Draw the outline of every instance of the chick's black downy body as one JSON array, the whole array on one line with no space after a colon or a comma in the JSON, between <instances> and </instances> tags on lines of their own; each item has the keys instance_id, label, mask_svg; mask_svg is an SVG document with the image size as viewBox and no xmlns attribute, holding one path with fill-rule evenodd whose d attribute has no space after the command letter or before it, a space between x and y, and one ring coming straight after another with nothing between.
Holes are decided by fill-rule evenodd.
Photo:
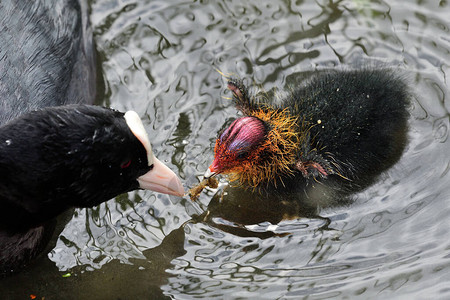
<instances>
[{"instance_id":1,"label":"chick's black downy body","mask_svg":"<svg viewBox=\"0 0 450 300\"><path fill-rule=\"evenodd\" d=\"M206 175L220 173L234 175L245 187L249 180L244 174L253 172L262 178L257 181L257 186L251 184L256 190L283 195L290 195L307 191L307 193L325 188L334 195L338 194L343 195L356 191L370 184L376 176L391 166L399 159L406 144L409 95L407 86L403 79L392 70L384 69L363 69L344 71L327 71L321 72L290 91L287 97L278 101L270 101L262 96L250 96L241 81L231 79L227 85L233 94L236 106L245 116L237 120L226 130L220 134L216 144L214 161ZM242 159L242 155L230 158L230 145L238 144L246 146L235 152L259 154ZM274 139L272 132L280 132L284 130L296 133L285 139ZM252 132L257 130L254 122L260 122L266 130L264 139L253 137L262 135ZM275 164L282 166L273 170L274 175L264 177L268 172L258 171L270 169ZM295 118L295 125L283 130L288 118ZM245 166L239 169L225 162L228 159ZM235 128L239 124L239 132L229 135L230 129ZM248 125L242 125L244 119Z\"/></svg>"},{"instance_id":2,"label":"chick's black downy body","mask_svg":"<svg viewBox=\"0 0 450 300\"><path fill-rule=\"evenodd\" d=\"M306 85L295 90L291 96L280 105L289 109L292 115L302 116L298 120L305 123L308 128L307 137L299 148L298 155L297 169L301 163L318 163L326 174L314 167L307 169L307 177L321 177L322 182L329 176L333 177L340 182L340 188L354 186L364 186L366 181L388 168L399 159L406 144L406 137L408 113L406 108L408 104L409 95L407 91L407 85L396 75L390 71L384 70L359 70L361 71L330 72L319 75L313 79ZM296 174L299 180L301 174ZM299 127L305 129L304 125Z\"/></svg>"}]
</instances>

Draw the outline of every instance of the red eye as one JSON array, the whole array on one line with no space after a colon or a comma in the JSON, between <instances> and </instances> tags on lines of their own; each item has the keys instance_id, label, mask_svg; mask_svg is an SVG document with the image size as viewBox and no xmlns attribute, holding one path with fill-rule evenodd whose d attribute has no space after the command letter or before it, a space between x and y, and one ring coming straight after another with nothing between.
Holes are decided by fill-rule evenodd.
<instances>
[{"instance_id":1,"label":"red eye","mask_svg":"<svg viewBox=\"0 0 450 300\"><path fill-rule=\"evenodd\" d=\"M120 167L123 169L124 169L130 166L131 164L131 160L127 161L123 163L122 163Z\"/></svg>"}]
</instances>

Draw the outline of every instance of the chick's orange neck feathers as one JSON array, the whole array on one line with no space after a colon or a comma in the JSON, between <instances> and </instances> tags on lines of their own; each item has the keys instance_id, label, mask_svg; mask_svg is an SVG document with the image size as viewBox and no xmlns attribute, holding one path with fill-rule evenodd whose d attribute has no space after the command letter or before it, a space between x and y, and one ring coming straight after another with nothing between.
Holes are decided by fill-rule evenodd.
<instances>
[{"instance_id":1,"label":"chick's orange neck feathers","mask_svg":"<svg viewBox=\"0 0 450 300\"><path fill-rule=\"evenodd\" d=\"M292 167L298 158L297 156L300 140L307 137L300 135L298 120L289 114L288 110L277 110L267 106L254 110L248 111L246 116L235 120L217 139L214 151L216 156L210 168L211 172L229 175L229 180L254 188L271 183L277 184L282 175L288 175L292 173Z\"/></svg>"}]
</instances>

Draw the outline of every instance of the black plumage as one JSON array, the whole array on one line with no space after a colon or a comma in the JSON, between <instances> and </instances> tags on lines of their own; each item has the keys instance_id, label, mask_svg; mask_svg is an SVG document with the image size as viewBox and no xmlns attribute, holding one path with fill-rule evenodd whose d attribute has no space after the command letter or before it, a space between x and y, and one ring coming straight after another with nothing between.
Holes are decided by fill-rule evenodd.
<instances>
[{"instance_id":1,"label":"black plumage","mask_svg":"<svg viewBox=\"0 0 450 300\"><path fill-rule=\"evenodd\" d=\"M293 115L302 115L301 121L311 124L307 138L300 148L298 155L300 161L307 161L318 162L326 170L328 175L338 176L340 180L345 186L354 185L365 185L365 180L369 179L388 168L399 159L406 144L407 120L409 115L407 109L410 97L406 83L392 71L384 69L367 69L361 70L338 72L328 72L317 76L304 86L296 90L285 102L281 107L288 107ZM313 175L318 172L312 168L308 175Z\"/></svg>"},{"instance_id":2,"label":"black plumage","mask_svg":"<svg viewBox=\"0 0 450 300\"><path fill-rule=\"evenodd\" d=\"M407 85L400 75L389 69L373 69L367 68L358 70L324 71L301 83L290 88L285 97L277 101L272 99L263 93L253 96L249 95L245 86L238 80L231 79L227 85L233 94L236 107L244 113L244 117L238 119L218 136L215 149L215 159L205 176L209 176L219 173L228 174L243 185L261 191L283 195L314 193L318 190L330 192L333 196L349 194L366 186L379 174L390 167L400 158L407 141L407 125L410 94Z\"/></svg>"},{"instance_id":3,"label":"black plumage","mask_svg":"<svg viewBox=\"0 0 450 300\"><path fill-rule=\"evenodd\" d=\"M54 229L55 217L71 207L92 207L123 193L140 188L181 196L184 192L179 178L153 155L149 139L141 121L135 112L122 113L111 109L82 104L93 104L96 92L95 83L96 74L92 36L87 17L86 2L74 0L40 0L32 2L0 1L0 96L0 275L18 270L39 254L47 243Z\"/></svg>"},{"instance_id":4,"label":"black plumage","mask_svg":"<svg viewBox=\"0 0 450 300\"><path fill-rule=\"evenodd\" d=\"M0 212L0 224L5 226L26 227L37 225L54 217L70 207L91 207L110 199L119 194L139 188L137 178L150 170L147 160L147 151L129 129L121 112L95 106L71 105L48 108L32 112L19 117L0 128L0 201L2 208Z\"/></svg>"},{"instance_id":5,"label":"black plumage","mask_svg":"<svg viewBox=\"0 0 450 300\"><path fill-rule=\"evenodd\" d=\"M73 0L40 0L31 2L25 1L0 1L0 127L0 195L0 276L20 269L39 254L46 245L55 227L55 222L50 218L68 206L59 202L55 191L50 203L57 203L57 207L51 208L49 212L38 207L43 195L50 192L41 190L47 184L42 183L42 173L28 172L38 168L21 157L22 153L28 160L35 161L39 156L26 140L31 139L33 144L42 139L49 141L48 137L30 136L29 130L37 131L30 122L33 117L45 122L49 119L38 112L17 120L17 118L28 112L46 107L64 105L74 103L93 103L96 95L95 82L96 78L93 42L88 20L86 2ZM57 162L55 160L45 167L39 161L39 168L43 171L51 170ZM15 151L8 150L8 146L15 147ZM39 185L40 191L32 190ZM62 176L58 181L66 180ZM15 171L15 164L20 165ZM13 132L7 132L10 127ZM44 199L44 206L48 207Z\"/></svg>"}]
</instances>

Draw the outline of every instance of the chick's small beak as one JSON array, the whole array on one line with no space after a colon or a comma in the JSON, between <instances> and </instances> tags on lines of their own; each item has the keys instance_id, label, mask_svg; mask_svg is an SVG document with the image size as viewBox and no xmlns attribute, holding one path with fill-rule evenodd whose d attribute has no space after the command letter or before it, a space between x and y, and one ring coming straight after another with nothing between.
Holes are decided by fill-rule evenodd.
<instances>
[{"instance_id":1,"label":"chick's small beak","mask_svg":"<svg viewBox=\"0 0 450 300\"><path fill-rule=\"evenodd\" d=\"M178 196L184 196L184 190L181 182L177 175L165 165L161 162L155 157L153 157L153 166L152 170L141 176L137 179L141 189L148 189L157 192Z\"/></svg>"},{"instance_id":2,"label":"chick's small beak","mask_svg":"<svg viewBox=\"0 0 450 300\"><path fill-rule=\"evenodd\" d=\"M216 175L218 173L211 171L211 167L210 166L204 174L204 178L207 179Z\"/></svg>"},{"instance_id":3,"label":"chick's small beak","mask_svg":"<svg viewBox=\"0 0 450 300\"><path fill-rule=\"evenodd\" d=\"M217 159L214 159L213 163L210 165L204 175L204 178L207 179L214 176L218 174L219 173L218 169L219 171L218 163Z\"/></svg>"}]
</instances>

